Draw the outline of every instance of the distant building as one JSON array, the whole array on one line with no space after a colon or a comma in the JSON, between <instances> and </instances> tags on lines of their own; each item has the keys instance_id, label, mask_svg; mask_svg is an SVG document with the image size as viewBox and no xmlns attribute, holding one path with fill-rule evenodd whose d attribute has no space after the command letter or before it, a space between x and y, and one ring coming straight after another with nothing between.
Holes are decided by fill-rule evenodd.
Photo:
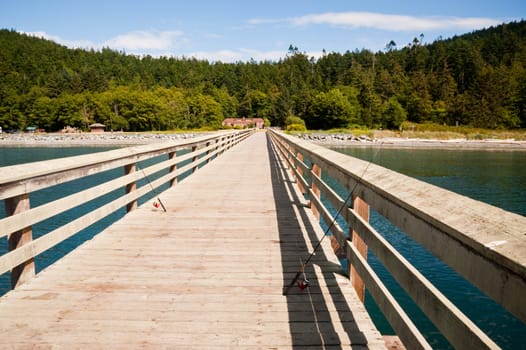
<instances>
[{"instance_id":1,"label":"distant building","mask_svg":"<svg viewBox=\"0 0 526 350\"><path fill-rule=\"evenodd\" d=\"M100 123L96 123L89 125L91 132L92 133L104 133L105 131L105 125Z\"/></svg>"},{"instance_id":2,"label":"distant building","mask_svg":"<svg viewBox=\"0 0 526 350\"><path fill-rule=\"evenodd\" d=\"M246 118L242 117L244 118L227 118L223 120L222 124L224 127L245 128L253 127L261 129L264 128L264 120L261 118Z\"/></svg>"},{"instance_id":3,"label":"distant building","mask_svg":"<svg viewBox=\"0 0 526 350\"><path fill-rule=\"evenodd\" d=\"M63 133L78 133L80 132L78 128L74 127L72 127L68 125L69 126L65 126L61 131Z\"/></svg>"}]
</instances>

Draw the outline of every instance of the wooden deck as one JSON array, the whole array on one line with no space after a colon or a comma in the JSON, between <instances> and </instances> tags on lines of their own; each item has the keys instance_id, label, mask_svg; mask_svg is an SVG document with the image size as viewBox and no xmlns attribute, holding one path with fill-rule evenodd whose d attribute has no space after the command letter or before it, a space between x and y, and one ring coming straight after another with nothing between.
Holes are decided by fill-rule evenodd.
<instances>
[{"instance_id":1,"label":"wooden deck","mask_svg":"<svg viewBox=\"0 0 526 350\"><path fill-rule=\"evenodd\" d=\"M302 258L306 259L323 232L285 174L264 133L257 133L160 196L168 211L154 208L151 202L132 212L21 287L0 298L0 348L102 348L106 349L155 348L187 349L192 348L349 348L385 348L385 344L346 278L342 276L327 239L306 271L312 286L304 290L294 287L286 297L282 291L297 272Z\"/></svg>"}]
</instances>

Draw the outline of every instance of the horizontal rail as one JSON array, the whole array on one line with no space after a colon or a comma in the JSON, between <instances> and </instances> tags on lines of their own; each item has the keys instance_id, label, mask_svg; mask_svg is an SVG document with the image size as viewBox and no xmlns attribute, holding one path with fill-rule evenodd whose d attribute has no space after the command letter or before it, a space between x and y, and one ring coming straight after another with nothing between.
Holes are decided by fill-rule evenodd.
<instances>
[{"instance_id":1,"label":"horizontal rail","mask_svg":"<svg viewBox=\"0 0 526 350\"><path fill-rule=\"evenodd\" d=\"M167 183L174 185L180 176L190 171L194 171L249 136L253 131L224 132L196 138L189 140L130 147L99 153L26 164L16 165L0 168L0 198L6 201L7 216L0 220L0 238L7 236L10 242L10 251L0 256L0 274L13 270L31 268L24 278L12 274L12 286L17 286L34 275L34 267L27 263L38 255L120 209L124 207L132 209L139 198ZM61 184L90 175L122 167L127 168L123 175L78 192L32 208L29 204L29 195L34 191ZM31 226L122 188L128 189L127 193L52 231L36 239L32 239ZM137 170L137 162L168 154L168 159ZM147 179L164 170L169 172L152 181ZM148 184L136 189L135 184L146 177ZM12 238L18 239L19 233L25 238L21 245L17 242L11 243ZM177 151L189 150L187 154L176 155Z\"/></svg>"},{"instance_id":2,"label":"horizontal rail","mask_svg":"<svg viewBox=\"0 0 526 350\"><path fill-rule=\"evenodd\" d=\"M364 219L319 176L312 170L315 166L342 186L355 198L359 198L411 237L524 322L526 322L526 299L522 297L526 292L526 218L414 179L384 168L272 130L270 135L297 178L300 189L309 196L314 211L320 213L326 224L335 220L314 191L313 187L336 209L343 208L341 215L348 225L377 257L420 308L451 343L455 348L494 348L498 346L421 274ZM415 331L388 291L379 282L378 278L359 254L356 248L338 225L332 225L331 232L334 236L334 248L339 257L345 257L365 283L378 305L401 339L409 348L426 347L417 340L422 338L412 335ZM308 166L306 160L313 165Z\"/></svg>"},{"instance_id":3,"label":"horizontal rail","mask_svg":"<svg viewBox=\"0 0 526 350\"><path fill-rule=\"evenodd\" d=\"M0 175L0 199L4 199L35 191L44 188L123 166L165 154L195 147L201 147L207 143L215 142L219 138L224 140L245 135L233 133L229 137L225 132L219 135L210 135L198 137L188 140L182 140L123 148L106 152L35 162L28 166L24 164L15 165L2 168Z\"/></svg>"}]
</instances>

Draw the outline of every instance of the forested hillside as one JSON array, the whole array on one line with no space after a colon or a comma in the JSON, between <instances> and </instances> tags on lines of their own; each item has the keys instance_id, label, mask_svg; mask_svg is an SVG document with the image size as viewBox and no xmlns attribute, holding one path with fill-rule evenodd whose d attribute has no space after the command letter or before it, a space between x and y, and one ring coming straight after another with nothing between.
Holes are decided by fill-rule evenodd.
<instances>
[{"instance_id":1,"label":"forested hillside","mask_svg":"<svg viewBox=\"0 0 526 350\"><path fill-rule=\"evenodd\" d=\"M50 131L60 130L67 125L81 128L98 121L115 130L157 130L220 127L223 118L237 116L266 118L275 126L282 126L289 115L302 118L310 129L324 129L355 126L397 129L403 121L494 128L526 128L526 21L511 23L424 45L422 34L409 43L387 43L383 51L374 53L367 50L340 53L328 52L319 59L310 58L299 49L291 45L285 58L277 62L244 62L232 63L210 62L188 58L133 56L107 49L101 51L70 49L50 41L21 34L11 30L0 30L0 126L5 129L23 129L31 125Z\"/></svg>"}]
</instances>

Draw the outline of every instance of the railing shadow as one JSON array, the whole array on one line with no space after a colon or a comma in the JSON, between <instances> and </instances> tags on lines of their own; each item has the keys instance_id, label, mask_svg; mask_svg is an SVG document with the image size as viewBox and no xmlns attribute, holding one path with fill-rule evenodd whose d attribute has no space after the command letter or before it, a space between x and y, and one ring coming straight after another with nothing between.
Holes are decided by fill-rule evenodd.
<instances>
[{"instance_id":1,"label":"railing shadow","mask_svg":"<svg viewBox=\"0 0 526 350\"><path fill-rule=\"evenodd\" d=\"M317 251L315 255L305 269L305 273L310 283L309 287L302 289L295 285L288 288L301 266L311 253L310 249L318 243L321 238L308 219L305 206L293 187L297 185L287 175L279 156L270 139L268 139L267 147L269 152L273 191L277 210L277 215L283 271L283 288L287 301L289 316L289 326L294 348L306 346L322 348L328 346L335 349L349 346L363 348L368 342L360 330L341 290L335 279L335 274L342 274L342 270L339 265L329 262L321 249ZM330 305L335 305L339 319L331 319L330 309L335 307ZM317 281L314 266L321 271L324 281ZM341 342L342 328L350 340L350 344ZM322 294L320 284L326 285L330 295ZM306 232L311 244L305 241L302 230Z\"/></svg>"}]
</instances>

